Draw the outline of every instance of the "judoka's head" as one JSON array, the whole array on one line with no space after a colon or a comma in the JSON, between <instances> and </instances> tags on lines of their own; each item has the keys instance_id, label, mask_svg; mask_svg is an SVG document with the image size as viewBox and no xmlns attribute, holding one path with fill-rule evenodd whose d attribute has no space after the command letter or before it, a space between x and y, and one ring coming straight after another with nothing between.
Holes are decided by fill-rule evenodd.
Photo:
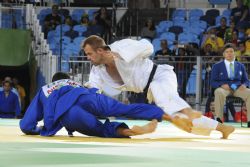
<instances>
[{"instance_id":1,"label":"judoka's head","mask_svg":"<svg viewBox=\"0 0 250 167\"><path fill-rule=\"evenodd\" d=\"M58 72L54 74L52 78L52 82L63 79L70 79L70 76L66 73L62 72Z\"/></svg>"},{"instance_id":2,"label":"judoka's head","mask_svg":"<svg viewBox=\"0 0 250 167\"><path fill-rule=\"evenodd\" d=\"M106 59L108 54L109 54L110 50L109 46L107 46L104 40L100 37L95 35L92 35L90 36L82 42L82 48L88 59L89 60L95 65L105 64Z\"/></svg>"},{"instance_id":3,"label":"judoka's head","mask_svg":"<svg viewBox=\"0 0 250 167\"><path fill-rule=\"evenodd\" d=\"M226 60L230 62L234 61L235 60L234 45L230 43L229 43L225 44L225 45L223 49L223 55Z\"/></svg>"}]
</instances>

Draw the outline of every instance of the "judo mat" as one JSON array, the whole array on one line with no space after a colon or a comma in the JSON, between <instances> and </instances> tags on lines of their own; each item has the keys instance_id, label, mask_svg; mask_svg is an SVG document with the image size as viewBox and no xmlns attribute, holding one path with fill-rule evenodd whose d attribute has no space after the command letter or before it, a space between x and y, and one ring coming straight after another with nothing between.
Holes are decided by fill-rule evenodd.
<instances>
[{"instance_id":1,"label":"judo mat","mask_svg":"<svg viewBox=\"0 0 250 167\"><path fill-rule=\"evenodd\" d=\"M219 132L213 131L211 136L202 136L190 134L182 131L178 129L171 124L166 122L159 123L157 129L154 133L136 136L131 139L118 139L91 137L86 136L76 133L74 137L68 137L67 132L63 129L58 132L56 136L52 137L31 136L25 135L19 130L18 124L19 120L11 119L0 119L0 167L90 167L180 167L250 167L250 128L245 128L236 123L230 123L237 128L234 133L230 135L228 140L220 139L221 135ZM147 121L124 120L129 126L138 125L145 125Z\"/></svg>"}]
</instances>

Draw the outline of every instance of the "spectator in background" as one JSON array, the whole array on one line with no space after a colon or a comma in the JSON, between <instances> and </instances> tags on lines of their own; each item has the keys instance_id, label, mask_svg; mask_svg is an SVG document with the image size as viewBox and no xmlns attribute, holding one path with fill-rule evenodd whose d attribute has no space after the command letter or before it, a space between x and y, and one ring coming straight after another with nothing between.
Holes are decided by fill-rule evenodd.
<instances>
[{"instance_id":1,"label":"spectator in background","mask_svg":"<svg viewBox=\"0 0 250 167\"><path fill-rule=\"evenodd\" d=\"M227 25L227 21L226 17L222 17L220 20L220 26L216 27L216 32L217 36L223 39L224 39L224 37L227 27L228 29Z\"/></svg>"},{"instance_id":2,"label":"spectator in background","mask_svg":"<svg viewBox=\"0 0 250 167\"><path fill-rule=\"evenodd\" d=\"M237 31L234 31L232 35L232 41L231 42L235 47L238 46L238 42L241 40L239 40Z\"/></svg>"},{"instance_id":3,"label":"spectator in background","mask_svg":"<svg viewBox=\"0 0 250 167\"><path fill-rule=\"evenodd\" d=\"M91 35L95 35L102 36L104 35L104 30L103 26L102 26L98 24L97 23L96 19L94 18L90 23L88 27L87 26L87 31L83 32L83 36L87 37Z\"/></svg>"},{"instance_id":4,"label":"spectator in background","mask_svg":"<svg viewBox=\"0 0 250 167\"><path fill-rule=\"evenodd\" d=\"M150 39L151 42L156 36L156 30L155 25L152 19L153 18L148 18L146 22L144 27L142 28L141 33L141 37L144 38Z\"/></svg>"},{"instance_id":5,"label":"spectator in background","mask_svg":"<svg viewBox=\"0 0 250 167\"><path fill-rule=\"evenodd\" d=\"M72 19L71 16L67 16L65 19L65 24L70 26L70 30L65 32L64 35L65 36L70 37L73 42L73 39L79 36L79 33L73 29L74 24Z\"/></svg>"},{"instance_id":6,"label":"spectator in background","mask_svg":"<svg viewBox=\"0 0 250 167\"><path fill-rule=\"evenodd\" d=\"M20 102L20 97L18 92L16 88L12 87L11 91L17 95ZM4 81L10 81L8 82L13 83L12 78L8 76L4 78ZM0 87L0 91L3 91L3 87Z\"/></svg>"},{"instance_id":7,"label":"spectator in background","mask_svg":"<svg viewBox=\"0 0 250 167\"><path fill-rule=\"evenodd\" d=\"M237 32L238 34L238 30L236 29L235 22L233 21L230 22L230 27L226 29L224 36L224 42L227 43L231 43L232 41L233 32Z\"/></svg>"},{"instance_id":8,"label":"spectator in background","mask_svg":"<svg viewBox=\"0 0 250 167\"><path fill-rule=\"evenodd\" d=\"M166 60L170 62L171 60L171 62L175 60L174 59L172 56L173 53L172 52L168 47L168 41L166 39L162 39L161 42L161 50L156 51L154 58L154 60L159 60L163 59L161 60Z\"/></svg>"},{"instance_id":9,"label":"spectator in background","mask_svg":"<svg viewBox=\"0 0 250 167\"><path fill-rule=\"evenodd\" d=\"M233 8L231 14L231 20L232 20L237 24L235 25L242 27L240 26L244 26L248 23L246 22L249 21L249 11L248 7L243 4L243 0L236 0L237 7Z\"/></svg>"},{"instance_id":10,"label":"spectator in background","mask_svg":"<svg viewBox=\"0 0 250 167\"><path fill-rule=\"evenodd\" d=\"M11 91L12 87L12 83L8 80L4 80L6 81L3 81L3 91L0 91L0 118L16 118L20 116L21 115L21 111L19 102L18 97L16 94Z\"/></svg>"},{"instance_id":11,"label":"spectator in background","mask_svg":"<svg viewBox=\"0 0 250 167\"><path fill-rule=\"evenodd\" d=\"M174 52L176 55L175 59L176 65L174 68L176 73L178 85L178 91L181 97L184 99L186 98L186 86L188 78L191 72L193 67L190 67L190 64L187 62L190 62L190 57L188 57L186 50L185 45L176 44L176 49L175 47Z\"/></svg>"},{"instance_id":12,"label":"spectator in background","mask_svg":"<svg viewBox=\"0 0 250 167\"><path fill-rule=\"evenodd\" d=\"M12 80L13 80L13 87L16 88L16 89L18 92L20 98L21 104L21 110L24 111L25 107L25 99L26 95L24 87L23 87L19 84L19 80L18 79L14 77Z\"/></svg>"},{"instance_id":13,"label":"spectator in background","mask_svg":"<svg viewBox=\"0 0 250 167\"><path fill-rule=\"evenodd\" d=\"M52 8L52 13L47 15L45 18L44 27L45 38L46 37L47 37L48 32L51 30L55 30L56 26L60 24L61 22L61 17L58 13L58 5L53 5Z\"/></svg>"},{"instance_id":14,"label":"spectator in background","mask_svg":"<svg viewBox=\"0 0 250 167\"><path fill-rule=\"evenodd\" d=\"M81 17L80 21L80 25L82 25L88 27L90 22L89 19L89 18L88 14L83 14Z\"/></svg>"},{"instance_id":15,"label":"spectator in background","mask_svg":"<svg viewBox=\"0 0 250 167\"><path fill-rule=\"evenodd\" d=\"M213 27L212 29L210 29L203 44L202 43L202 48L208 44L211 44L212 48L215 52L220 52L220 51L223 47L224 46L224 42L222 38L221 38L216 35L216 31Z\"/></svg>"},{"instance_id":16,"label":"spectator in background","mask_svg":"<svg viewBox=\"0 0 250 167\"><path fill-rule=\"evenodd\" d=\"M241 57L245 55L245 49L246 51L245 44L245 43L241 41L240 41L237 46L235 50L235 58L236 60L241 62L245 60L245 58L243 57Z\"/></svg>"},{"instance_id":17,"label":"spectator in background","mask_svg":"<svg viewBox=\"0 0 250 167\"><path fill-rule=\"evenodd\" d=\"M73 20L71 16L66 16L64 22L65 25L73 26L72 27L76 25L78 23L74 20Z\"/></svg>"},{"instance_id":18,"label":"spectator in background","mask_svg":"<svg viewBox=\"0 0 250 167\"><path fill-rule=\"evenodd\" d=\"M96 24L102 26L104 31L104 39L107 41L109 41L111 37L111 30L112 22L110 14L109 14L107 9L105 7L101 7L97 12L96 17L95 15Z\"/></svg>"},{"instance_id":19,"label":"spectator in background","mask_svg":"<svg viewBox=\"0 0 250 167\"><path fill-rule=\"evenodd\" d=\"M218 52L214 51L211 44L209 43L205 45L201 50L201 55L206 57L203 59L207 62L212 62L217 61L216 56L218 56Z\"/></svg>"}]
</instances>

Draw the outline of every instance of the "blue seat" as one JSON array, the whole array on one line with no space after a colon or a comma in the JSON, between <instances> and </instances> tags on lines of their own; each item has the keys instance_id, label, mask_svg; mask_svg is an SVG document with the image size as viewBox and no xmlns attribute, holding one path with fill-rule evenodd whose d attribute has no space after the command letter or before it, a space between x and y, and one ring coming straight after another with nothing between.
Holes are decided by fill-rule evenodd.
<instances>
[{"instance_id":1,"label":"blue seat","mask_svg":"<svg viewBox=\"0 0 250 167\"><path fill-rule=\"evenodd\" d=\"M199 21L201 16L190 16L188 21L190 22L190 23Z\"/></svg>"},{"instance_id":2,"label":"blue seat","mask_svg":"<svg viewBox=\"0 0 250 167\"><path fill-rule=\"evenodd\" d=\"M78 22L80 22L81 18L82 15L86 13L84 9L74 9L72 12L72 19Z\"/></svg>"},{"instance_id":3,"label":"blue seat","mask_svg":"<svg viewBox=\"0 0 250 167\"><path fill-rule=\"evenodd\" d=\"M196 91L196 81L197 69L193 69L189 77L186 87L186 94L189 95L195 95ZM205 76L206 70L202 70L202 80L206 79L205 78Z\"/></svg>"},{"instance_id":4,"label":"blue seat","mask_svg":"<svg viewBox=\"0 0 250 167\"><path fill-rule=\"evenodd\" d=\"M222 17L225 17L227 21L227 26L230 26L230 18L226 16L221 15L216 17L216 22L215 20L216 24L215 22L216 26L220 26L220 21Z\"/></svg>"},{"instance_id":5,"label":"blue seat","mask_svg":"<svg viewBox=\"0 0 250 167\"><path fill-rule=\"evenodd\" d=\"M177 38L178 35L183 32L183 27L177 26L173 26L169 28L169 32L171 32L175 34L176 38Z\"/></svg>"},{"instance_id":6,"label":"blue seat","mask_svg":"<svg viewBox=\"0 0 250 167\"><path fill-rule=\"evenodd\" d=\"M45 8L47 9L42 9L39 13L37 17L38 17L38 21L39 19L41 26L43 22L44 22L45 18L47 15L52 13L52 9L50 8Z\"/></svg>"},{"instance_id":7,"label":"blue seat","mask_svg":"<svg viewBox=\"0 0 250 167\"><path fill-rule=\"evenodd\" d=\"M177 17L181 17L185 18L186 16L186 10L184 9L176 9L173 13L173 14L172 18Z\"/></svg>"},{"instance_id":8,"label":"blue seat","mask_svg":"<svg viewBox=\"0 0 250 167\"><path fill-rule=\"evenodd\" d=\"M78 37L76 37L73 41L73 42L76 46L80 47L80 46L82 42L85 38L86 37L80 36Z\"/></svg>"},{"instance_id":9,"label":"blue seat","mask_svg":"<svg viewBox=\"0 0 250 167\"><path fill-rule=\"evenodd\" d=\"M184 29L184 33L190 33L196 36L198 37L196 38L200 37L200 36L205 30L201 28L196 25L193 25Z\"/></svg>"},{"instance_id":10,"label":"blue seat","mask_svg":"<svg viewBox=\"0 0 250 167\"><path fill-rule=\"evenodd\" d=\"M171 42L175 41L175 39L176 37L174 33L170 32L166 32L161 34L159 39L167 39L167 41L171 41Z\"/></svg>"},{"instance_id":11,"label":"blue seat","mask_svg":"<svg viewBox=\"0 0 250 167\"><path fill-rule=\"evenodd\" d=\"M201 17L203 14L204 16L204 14L203 10L199 9L191 9L189 12L189 18L192 17Z\"/></svg>"},{"instance_id":12,"label":"blue seat","mask_svg":"<svg viewBox=\"0 0 250 167\"><path fill-rule=\"evenodd\" d=\"M70 30L70 26L65 24L60 24L62 25L57 25L55 30L56 32L60 32L62 28L62 33L64 34L66 32Z\"/></svg>"},{"instance_id":13,"label":"blue seat","mask_svg":"<svg viewBox=\"0 0 250 167\"><path fill-rule=\"evenodd\" d=\"M184 28L188 27L189 26L189 22L187 21L177 20L175 21L174 22L174 26L178 26Z\"/></svg>"},{"instance_id":14,"label":"blue seat","mask_svg":"<svg viewBox=\"0 0 250 167\"><path fill-rule=\"evenodd\" d=\"M215 7L215 5L228 5L228 8L230 8L231 0L208 0L208 2L213 6L211 7Z\"/></svg>"},{"instance_id":15,"label":"blue seat","mask_svg":"<svg viewBox=\"0 0 250 167\"><path fill-rule=\"evenodd\" d=\"M75 25L73 28L73 30L78 32L79 34L80 37L83 33L84 32L88 31L87 30L87 26L81 25Z\"/></svg>"},{"instance_id":16,"label":"blue seat","mask_svg":"<svg viewBox=\"0 0 250 167\"><path fill-rule=\"evenodd\" d=\"M160 36L161 33L168 31L169 27L173 26L173 22L171 21L161 21L156 27L157 36Z\"/></svg>"},{"instance_id":17,"label":"blue seat","mask_svg":"<svg viewBox=\"0 0 250 167\"><path fill-rule=\"evenodd\" d=\"M206 22L202 20L198 20L196 21L190 22L190 27L198 27L204 30L207 28L207 22Z\"/></svg>"},{"instance_id":18,"label":"blue seat","mask_svg":"<svg viewBox=\"0 0 250 167\"><path fill-rule=\"evenodd\" d=\"M231 15L231 9L225 9L222 13L223 16L230 17Z\"/></svg>"},{"instance_id":19,"label":"blue seat","mask_svg":"<svg viewBox=\"0 0 250 167\"><path fill-rule=\"evenodd\" d=\"M184 33L179 34L178 39L178 43L182 44L193 43L197 43L195 44L199 45L199 41L200 42L197 35L191 32L182 32Z\"/></svg>"},{"instance_id":20,"label":"blue seat","mask_svg":"<svg viewBox=\"0 0 250 167\"><path fill-rule=\"evenodd\" d=\"M152 44L154 49L154 53L159 50L161 49L161 39L159 38L155 38L154 40L153 38Z\"/></svg>"},{"instance_id":21,"label":"blue seat","mask_svg":"<svg viewBox=\"0 0 250 167\"><path fill-rule=\"evenodd\" d=\"M89 9L88 12L89 19L92 20L94 19L95 13L99 10L97 9Z\"/></svg>"}]
</instances>

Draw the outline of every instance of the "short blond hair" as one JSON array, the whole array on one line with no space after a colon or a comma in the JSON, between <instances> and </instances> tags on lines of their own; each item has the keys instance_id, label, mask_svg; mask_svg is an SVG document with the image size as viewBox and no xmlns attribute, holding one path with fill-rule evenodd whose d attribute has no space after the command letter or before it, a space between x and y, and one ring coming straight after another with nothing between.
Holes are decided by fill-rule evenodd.
<instances>
[{"instance_id":1,"label":"short blond hair","mask_svg":"<svg viewBox=\"0 0 250 167\"><path fill-rule=\"evenodd\" d=\"M89 45L91 46L93 50L97 50L98 48L102 48L106 47L106 44L104 40L100 37L96 35L92 35L90 36L83 41L82 45L82 49L83 49L87 46L85 45Z\"/></svg>"}]
</instances>

